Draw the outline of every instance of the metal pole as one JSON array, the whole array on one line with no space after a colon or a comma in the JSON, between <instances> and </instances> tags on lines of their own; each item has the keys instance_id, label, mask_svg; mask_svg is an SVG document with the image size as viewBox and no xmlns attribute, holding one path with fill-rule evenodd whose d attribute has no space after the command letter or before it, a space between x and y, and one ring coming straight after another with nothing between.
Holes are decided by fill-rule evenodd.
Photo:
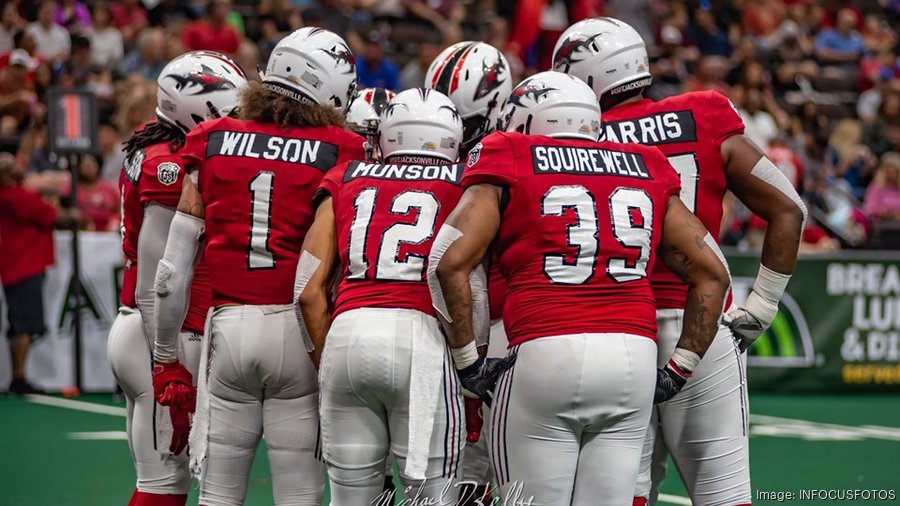
<instances>
[{"instance_id":1,"label":"metal pole","mask_svg":"<svg viewBox=\"0 0 900 506\"><path fill-rule=\"evenodd\" d=\"M74 331L74 361L75 385L79 392L82 390L82 366L83 354L82 331L82 310L84 306L83 293L83 288L81 284L79 232L79 222L74 222L71 227L72 237L71 247L72 251L72 277L70 283L73 293L75 304L73 319ZM70 167L71 179L71 196L70 207L77 209L78 205L77 196L78 174L78 158L75 154L68 157Z\"/></svg>"}]
</instances>

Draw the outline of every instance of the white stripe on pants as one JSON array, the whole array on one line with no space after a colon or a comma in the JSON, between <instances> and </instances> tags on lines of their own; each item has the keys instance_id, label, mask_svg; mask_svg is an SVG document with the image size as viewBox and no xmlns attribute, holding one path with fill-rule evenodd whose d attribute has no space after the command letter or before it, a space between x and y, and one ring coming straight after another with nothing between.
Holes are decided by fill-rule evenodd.
<instances>
[{"instance_id":1,"label":"white stripe on pants","mask_svg":"<svg viewBox=\"0 0 900 506\"><path fill-rule=\"evenodd\" d=\"M190 486L187 451L176 457L168 453L169 441L156 441L154 409L167 409L155 404L153 393L150 345L144 333L140 313L135 308L121 307L110 331L107 346L108 356L112 371L126 398L126 429L129 445L137 476L137 489L142 492L156 494L188 494ZM200 346L200 335L183 331L179 336L179 359L191 373L196 383Z\"/></svg>"},{"instance_id":2,"label":"white stripe on pants","mask_svg":"<svg viewBox=\"0 0 900 506\"><path fill-rule=\"evenodd\" d=\"M410 375L413 340L428 337L443 340L437 321L432 317L415 310L364 308L341 313L332 324L326 342L320 373L323 456L328 466L332 506L362 506L382 503L378 497L382 491L385 463L389 450L394 454L403 485L412 487L406 498L417 497L422 504L455 504L458 490L451 486L460 466L461 446L464 439L460 386L448 352L444 353L441 386L435 415L425 482L417 482L404 476L408 448Z\"/></svg>"},{"instance_id":3,"label":"white stripe on pants","mask_svg":"<svg viewBox=\"0 0 900 506\"><path fill-rule=\"evenodd\" d=\"M692 377L679 394L667 402L654 407L653 420L647 434L635 496L648 498L655 503L660 484L665 476L667 460L670 452L693 503L698 506L725 506L751 503L751 495L747 424L749 413L746 386L746 369L745 356L738 351L731 331L726 325L720 325L719 330ZM663 309L657 311L659 352L657 361L659 366L665 364L673 353L682 329L683 309Z\"/></svg>"},{"instance_id":4,"label":"white stripe on pants","mask_svg":"<svg viewBox=\"0 0 900 506\"><path fill-rule=\"evenodd\" d=\"M528 341L509 351L518 354L517 362L498 382L492 419L491 457L503 500L509 502L524 501L536 506L588 505L621 506L631 505L644 437L650 415L656 375L656 345L651 339L627 334L578 334L546 337Z\"/></svg>"},{"instance_id":5,"label":"white stripe on pants","mask_svg":"<svg viewBox=\"0 0 900 506\"><path fill-rule=\"evenodd\" d=\"M214 311L210 320L210 352L208 385L210 397L210 417L208 456L201 479L200 504L211 506L244 504L251 467L261 435L265 434L275 505L319 505L324 491L324 466L317 457L318 441L318 394L315 368L307 352L292 305L258 306L222 306Z\"/></svg>"}]
</instances>

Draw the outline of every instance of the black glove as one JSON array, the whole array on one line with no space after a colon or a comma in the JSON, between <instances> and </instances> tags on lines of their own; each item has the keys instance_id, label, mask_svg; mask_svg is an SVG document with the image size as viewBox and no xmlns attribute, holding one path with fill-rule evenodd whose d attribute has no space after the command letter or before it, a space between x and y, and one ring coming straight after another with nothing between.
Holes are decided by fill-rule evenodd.
<instances>
[{"instance_id":1,"label":"black glove","mask_svg":"<svg viewBox=\"0 0 900 506\"><path fill-rule=\"evenodd\" d=\"M500 376L515 363L517 355L513 354L503 358L491 358L485 359L480 357L471 365L463 369L458 369L457 372L463 387L482 399L487 406L490 407L493 399L493 390Z\"/></svg>"},{"instance_id":2,"label":"black glove","mask_svg":"<svg viewBox=\"0 0 900 506\"><path fill-rule=\"evenodd\" d=\"M686 383L688 378L680 373L668 363L664 368L657 370L657 377L654 398L654 404L656 404L667 401L679 393Z\"/></svg>"}]
</instances>

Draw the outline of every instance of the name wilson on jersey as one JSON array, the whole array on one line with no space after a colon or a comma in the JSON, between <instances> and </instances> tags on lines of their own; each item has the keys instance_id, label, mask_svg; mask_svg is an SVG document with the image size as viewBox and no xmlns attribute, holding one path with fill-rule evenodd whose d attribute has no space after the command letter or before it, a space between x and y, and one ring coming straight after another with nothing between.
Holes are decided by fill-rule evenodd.
<instances>
[{"instance_id":1,"label":"name wilson on jersey","mask_svg":"<svg viewBox=\"0 0 900 506\"><path fill-rule=\"evenodd\" d=\"M364 177L393 180L441 180L456 185L460 184L463 172L461 164L431 165L405 164L386 164L359 162L349 164L342 181L347 182L354 179Z\"/></svg>"},{"instance_id":2,"label":"name wilson on jersey","mask_svg":"<svg viewBox=\"0 0 900 506\"><path fill-rule=\"evenodd\" d=\"M316 140L275 136L259 133L255 133L224 131L214 131L209 134L206 154L208 158L215 156L231 156L302 164L314 167L324 172L331 168L336 163L338 154L338 146Z\"/></svg>"},{"instance_id":3,"label":"name wilson on jersey","mask_svg":"<svg viewBox=\"0 0 900 506\"><path fill-rule=\"evenodd\" d=\"M642 156L638 154L594 148L555 146L539 146L532 146L533 168L535 174L553 174L562 173L608 175L630 177L638 179L652 179L648 172Z\"/></svg>"},{"instance_id":4,"label":"name wilson on jersey","mask_svg":"<svg viewBox=\"0 0 900 506\"><path fill-rule=\"evenodd\" d=\"M696 126L691 110L659 113L640 118L627 120L604 122L601 134L601 140L620 143L638 143L648 145L657 145L671 143L696 142Z\"/></svg>"}]
</instances>

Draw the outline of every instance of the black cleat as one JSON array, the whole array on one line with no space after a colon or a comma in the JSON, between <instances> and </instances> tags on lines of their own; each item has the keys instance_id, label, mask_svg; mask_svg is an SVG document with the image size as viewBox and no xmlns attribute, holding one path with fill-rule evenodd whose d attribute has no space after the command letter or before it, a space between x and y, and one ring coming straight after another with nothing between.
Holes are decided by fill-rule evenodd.
<instances>
[{"instance_id":1,"label":"black cleat","mask_svg":"<svg viewBox=\"0 0 900 506\"><path fill-rule=\"evenodd\" d=\"M47 392L35 387L22 378L17 378L13 379L9 387L9 393L19 396L27 394L43 394Z\"/></svg>"}]
</instances>

